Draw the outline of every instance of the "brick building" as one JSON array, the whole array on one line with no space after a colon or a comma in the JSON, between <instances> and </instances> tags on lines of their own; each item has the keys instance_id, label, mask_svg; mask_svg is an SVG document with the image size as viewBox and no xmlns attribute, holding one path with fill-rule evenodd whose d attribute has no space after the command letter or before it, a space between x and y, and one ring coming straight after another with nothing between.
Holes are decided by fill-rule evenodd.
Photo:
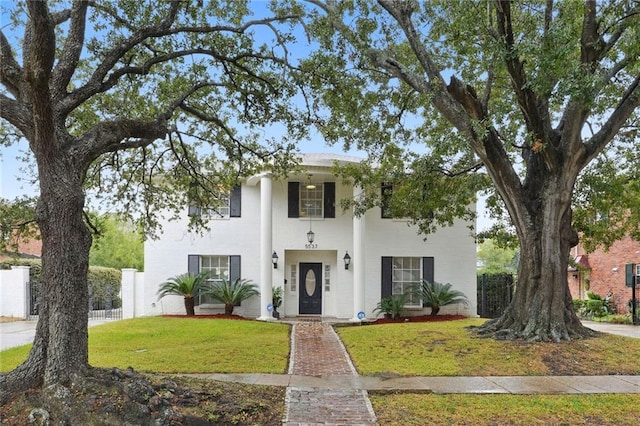
<instances>
[{"instance_id":1,"label":"brick building","mask_svg":"<svg viewBox=\"0 0 640 426\"><path fill-rule=\"evenodd\" d=\"M12 258L40 258L42 251L42 241L38 238L32 238L24 239L16 238L17 247L7 247L3 250L0 250L0 261Z\"/></svg>"},{"instance_id":2,"label":"brick building","mask_svg":"<svg viewBox=\"0 0 640 426\"><path fill-rule=\"evenodd\" d=\"M577 267L570 267L568 273L568 283L573 298L585 299L589 291L604 297L611 292L619 313L628 313L628 302L632 296L631 288L625 286L625 265L631 263L640 264L640 243L627 236L612 245L608 251L599 248L589 254L579 245L572 248L571 255L575 262ZM640 288L638 288L637 297L640 298Z\"/></svg>"}]
</instances>

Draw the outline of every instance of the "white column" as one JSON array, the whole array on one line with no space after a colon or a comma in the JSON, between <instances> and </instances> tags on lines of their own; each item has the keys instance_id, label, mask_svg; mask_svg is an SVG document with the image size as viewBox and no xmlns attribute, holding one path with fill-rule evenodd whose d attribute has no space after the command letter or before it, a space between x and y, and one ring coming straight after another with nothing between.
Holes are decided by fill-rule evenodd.
<instances>
[{"instance_id":1,"label":"white column","mask_svg":"<svg viewBox=\"0 0 640 426\"><path fill-rule=\"evenodd\" d=\"M365 219L364 215L359 217L354 214L353 221L353 253L352 257L353 277L353 316L350 321L353 322L358 322L362 321L358 317L359 312L365 312L365 246L364 242L365 234ZM356 186L353 190L354 198L359 198L361 195L361 189Z\"/></svg>"},{"instance_id":2,"label":"white column","mask_svg":"<svg viewBox=\"0 0 640 426\"><path fill-rule=\"evenodd\" d=\"M121 269L121 282L122 314L122 319L129 319L135 317L136 295L135 286L136 282L135 278L137 270L130 268Z\"/></svg>"},{"instance_id":3,"label":"white column","mask_svg":"<svg viewBox=\"0 0 640 426\"><path fill-rule=\"evenodd\" d=\"M271 300L272 293L273 269L271 259L273 243L272 230L272 181L270 175L266 174L260 178L260 198L261 202L260 213L260 257L259 261L260 267L260 316L257 320L270 321L274 319L267 307Z\"/></svg>"}]
</instances>

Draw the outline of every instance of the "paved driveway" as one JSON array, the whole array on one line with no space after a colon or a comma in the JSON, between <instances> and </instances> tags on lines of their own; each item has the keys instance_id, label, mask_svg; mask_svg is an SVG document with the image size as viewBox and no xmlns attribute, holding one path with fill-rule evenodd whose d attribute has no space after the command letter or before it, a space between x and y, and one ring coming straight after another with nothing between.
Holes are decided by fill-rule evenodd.
<instances>
[{"instance_id":1,"label":"paved driveway","mask_svg":"<svg viewBox=\"0 0 640 426\"><path fill-rule=\"evenodd\" d=\"M37 321L23 321L0 322L0 351L13 347L20 346L31 343L33 343ZM108 322L107 320L89 320L89 326L101 324Z\"/></svg>"}]
</instances>

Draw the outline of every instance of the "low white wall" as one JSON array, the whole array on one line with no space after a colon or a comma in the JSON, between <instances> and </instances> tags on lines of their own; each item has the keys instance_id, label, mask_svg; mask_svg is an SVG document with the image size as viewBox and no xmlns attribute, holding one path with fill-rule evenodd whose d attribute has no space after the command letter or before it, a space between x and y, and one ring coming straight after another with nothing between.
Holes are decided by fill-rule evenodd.
<instances>
[{"instance_id":1,"label":"low white wall","mask_svg":"<svg viewBox=\"0 0 640 426\"><path fill-rule=\"evenodd\" d=\"M29 286L29 266L12 266L12 270L0 270L0 316L3 316L26 319L28 317L29 301L28 284Z\"/></svg>"}]
</instances>

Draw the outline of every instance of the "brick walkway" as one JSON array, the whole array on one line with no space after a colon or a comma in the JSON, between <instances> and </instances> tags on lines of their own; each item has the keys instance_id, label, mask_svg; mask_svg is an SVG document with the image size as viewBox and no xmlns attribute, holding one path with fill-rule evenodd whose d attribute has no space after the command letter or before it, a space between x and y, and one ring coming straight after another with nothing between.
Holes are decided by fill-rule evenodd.
<instances>
[{"instance_id":1,"label":"brick walkway","mask_svg":"<svg viewBox=\"0 0 640 426\"><path fill-rule=\"evenodd\" d=\"M312 425L377 425L376 418L368 398L367 390L351 389L325 389L310 387L288 387L286 394L285 418L282 425L289 426ZM289 374L312 376L351 376L357 374L338 336L330 325L319 322L295 322L292 331L292 352L289 369Z\"/></svg>"}]
</instances>

